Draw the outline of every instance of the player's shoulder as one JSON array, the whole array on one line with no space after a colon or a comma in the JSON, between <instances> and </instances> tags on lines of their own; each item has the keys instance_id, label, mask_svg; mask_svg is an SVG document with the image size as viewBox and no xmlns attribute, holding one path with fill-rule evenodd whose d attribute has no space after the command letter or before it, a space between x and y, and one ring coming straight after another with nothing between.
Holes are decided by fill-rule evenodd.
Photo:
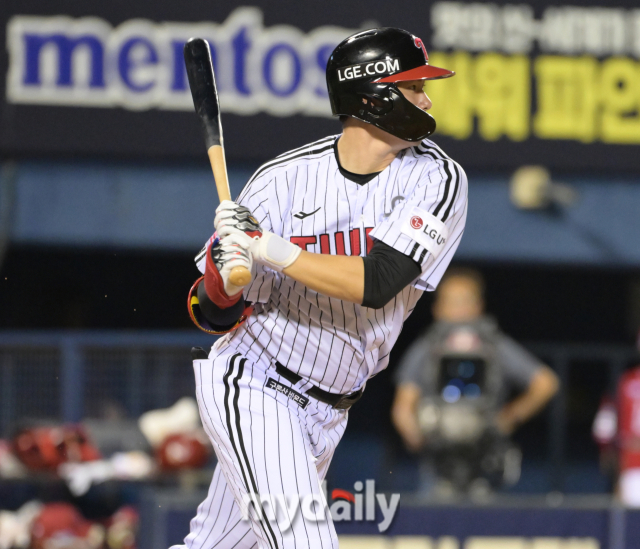
<instances>
[{"instance_id":1,"label":"player's shoulder","mask_svg":"<svg viewBox=\"0 0 640 549\"><path fill-rule=\"evenodd\" d=\"M330 135L310 143L283 153L274 158L273 161L285 159L290 159L294 156L298 158L306 157L315 155L319 153L320 149L324 152L332 147L340 134Z\"/></svg>"},{"instance_id":2,"label":"player's shoulder","mask_svg":"<svg viewBox=\"0 0 640 549\"><path fill-rule=\"evenodd\" d=\"M261 165L255 173L249 182L259 178L275 176L277 173L287 169L294 165L314 163L331 154L338 135L331 135L300 147L291 150L281 154Z\"/></svg>"},{"instance_id":3,"label":"player's shoulder","mask_svg":"<svg viewBox=\"0 0 640 549\"><path fill-rule=\"evenodd\" d=\"M420 170L420 176L418 184L427 186L445 183L445 189L453 189L455 195L462 199L467 196L468 182L467 176L464 170L459 163L452 159L440 146L430 139L425 139L417 145L408 149L406 157L408 156L422 165L423 169Z\"/></svg>"},{"instance_id":4,"label":"player's shoulder","mask_svg":"<svg viewBox=\"0 0 640 549\"><path fill-rule=\"evenodd\" d=\"M450 157L440 146L430 139L424 139L416 146L410 148L409 153L420 162L427 163L431 163L435 166L442 166L445 170L453 170L459 173L461 177L466 178L466 174L460 164Z\"/></svg>"}]
</instances>

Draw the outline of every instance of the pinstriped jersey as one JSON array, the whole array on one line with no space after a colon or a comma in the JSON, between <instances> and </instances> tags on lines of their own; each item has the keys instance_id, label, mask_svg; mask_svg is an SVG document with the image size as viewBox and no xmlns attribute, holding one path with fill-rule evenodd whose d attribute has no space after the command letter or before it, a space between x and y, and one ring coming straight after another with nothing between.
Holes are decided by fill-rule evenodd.
<instances>
[{"instance_id":1,"label":"pinstriped jersey","mask_svg":"<svg viewBox=\"0 0 640 549\"><path fill-rule=\"evenodd\" d=\"M348 393L364 387L366 380L387 366L390 352L406 319L424 291L434 290L452 258L464 231L467 209L467 178L462 168L429 139L400 152L389 166L366 184L355 183L341 174L334 147L339 136L331 136L279 156L260 167L249 181L236 201L250 209L263 228L281 236L310 252L366 256L376 238L414 259L421 266L421 275L382 308L374 309L319 294L303 284L263 266L254 266L254 280L245 290L245 299L254 303L254 312L244 325L217 342L216 348L230 347L255 362L267 365L277 361L323 389L335 393ZM204 272L204 255L202 251L196 258L200 270Z\"/></svg>"}]
</instances>

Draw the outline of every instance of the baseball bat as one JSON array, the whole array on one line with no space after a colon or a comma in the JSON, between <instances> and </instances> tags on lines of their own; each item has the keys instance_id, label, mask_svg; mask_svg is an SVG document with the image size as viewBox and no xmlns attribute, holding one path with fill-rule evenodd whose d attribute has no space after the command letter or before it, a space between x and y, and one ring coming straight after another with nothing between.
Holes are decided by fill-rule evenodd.
<instances>
[{"instance_id":1,"label":"baseball bat","mask_svg":"<svg viewBox=\"0 0 640 549\"><path fill-rule=\"evenodd\" d=\"M196 112L200 119L204 138L217 190L219 201L231 200L223 143L219 104L209 45L206 40L199 38L189 38L184 47L184 56L188 79ZM247 285L251 280L251 273L247 268L240 266L233 268L229 275L230 282L239 287Z\"/></svg>"}]
</instances>

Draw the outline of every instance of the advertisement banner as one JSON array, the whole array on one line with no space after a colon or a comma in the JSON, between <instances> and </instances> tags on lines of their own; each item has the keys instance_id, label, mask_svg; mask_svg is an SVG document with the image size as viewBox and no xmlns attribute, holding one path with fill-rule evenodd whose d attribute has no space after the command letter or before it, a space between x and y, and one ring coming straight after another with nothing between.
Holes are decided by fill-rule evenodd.
<instances>
[{"instance_id":1,"label":"advertisement banner","mask_svg":"<svg viewBox=\"0 0 640 549\"><path fill-rule=\"evenodd\" d=\"M408 30L425 40L432 64L456 70L456 77L426 84L438 126L434 139L466 168L504 168L541 163L557 169L634 171L640 137L640 9L630 0L559 5L539 0L522 3L371 1L364 7L354 0L330 1L317 5L292 6L282 0L261 0L239 5L231 2L177 4L168 0L101 3L88 0L82 3L8 0L0 4L0 40L6 45L0 56L0 153L3 157L32 155L105 156L176 159L203 158L203 146L187 83L182 53L184 41L198 35L210 42L218 87L228 156L233 161L258 162L341 129L331 115L325 80L325 66L335 44L356 31L375 26L397 26Z\"/></svg>"}]
</instances>

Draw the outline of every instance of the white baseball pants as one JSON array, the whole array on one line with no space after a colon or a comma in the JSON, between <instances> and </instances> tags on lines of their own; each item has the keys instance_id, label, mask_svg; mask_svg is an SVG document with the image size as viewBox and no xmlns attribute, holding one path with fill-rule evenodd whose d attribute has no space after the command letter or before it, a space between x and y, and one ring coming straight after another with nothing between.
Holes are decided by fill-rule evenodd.
<instances>
[{"instance_id":1,"label":"white baseball pants","mask_svg":"<svg viewBox=\"0 0 640 549\"><path fill-rule=\"evenodd\" d=\"M202 421L219 459L207 497L200 505L183 545L174 546L170 549L253 549L257 547L261 549L338 549L337 537L321 487L333 454L347 424L347 411L335 409L306 395L303 390L305 381L294 385L278 375L273 367L252 363L237 353L225 352L204 360L195 360L196 394ZM248 505L252 498L255 503L253 509Z\"/></svg>"}]
</instances>

